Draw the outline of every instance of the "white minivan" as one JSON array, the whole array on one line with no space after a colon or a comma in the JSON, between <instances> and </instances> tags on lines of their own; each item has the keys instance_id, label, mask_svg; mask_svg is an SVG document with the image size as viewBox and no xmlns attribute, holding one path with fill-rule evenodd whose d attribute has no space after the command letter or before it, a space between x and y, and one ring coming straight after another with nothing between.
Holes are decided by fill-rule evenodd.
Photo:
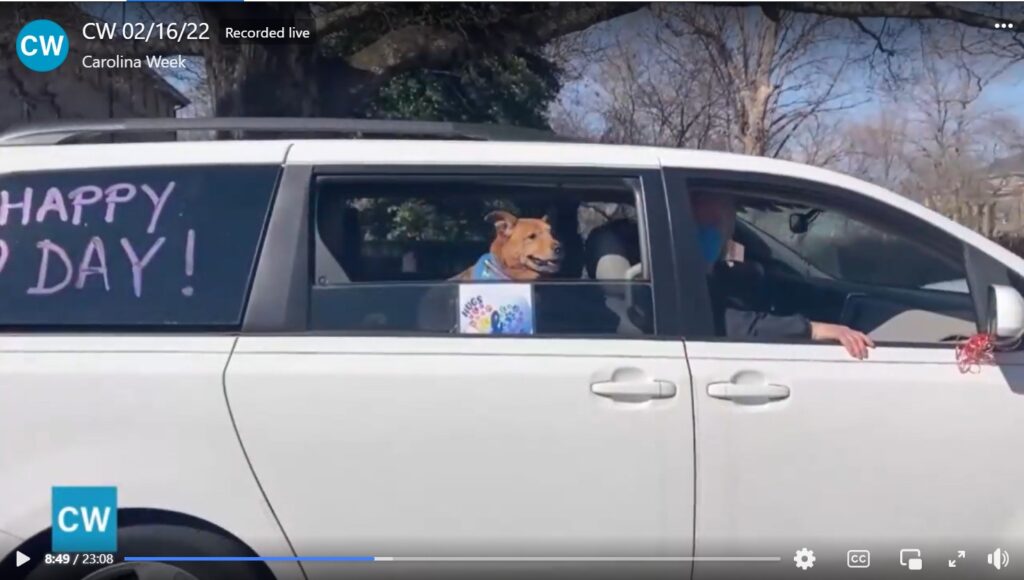
<instances>
[{"instance_id":1,"label":"white minivan","mask_svg":"<svg viewBox=\"0 0 1024 580\"><path fill-rule=\"evenodd\" d=\"M326 120L202 119L60 124L15 130L0 137L0 507L0 578L285 579L551 576L700 578L896 574L912 569L970 577L1024 563L1024 482L1024 353L1015 345L1024 330L1024 260L973 232L890 191L827 170L771 159L698 151L532 140L532 134L457 125ZM854 360L837 344L763 336L728 337L719 330L689 201L696 194L729 196L738 208L732 255L761 311L846 325L869 335L877 345L867 360ZM498 210L545 221L563 250L558 269L530 281L456 279L487 254L496 230L484 217ZM116 551L66 548L54 487L116 487ZM155 142L137 137L176 129L242 130L246 139ZM995 356L960 365L957 346L979 332L994 333ZM124 134L133 142L90 142Z\"/></svg>"}]
</instances>

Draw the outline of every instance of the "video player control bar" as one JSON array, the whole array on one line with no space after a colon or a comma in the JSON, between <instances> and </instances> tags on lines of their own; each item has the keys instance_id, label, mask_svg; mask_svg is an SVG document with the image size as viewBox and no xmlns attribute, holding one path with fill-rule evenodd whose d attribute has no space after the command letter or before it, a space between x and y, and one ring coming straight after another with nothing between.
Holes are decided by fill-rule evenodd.
<instances>
[{"instance_id":1,"label":"video player control bar","mask_svg":"<svg viewBox=\"0 0 1024 580\"><path fill-rule=\"evenodd\" d=\"M585 556L575 557L571 556L565 557L539 556L535 557L477 556L455 557L451 556L435 557L413 556L306 556L254 557L162 556L130 556L123 559L127 562L297 562L780 562L782 557L774 556L749 556L729 557L705 556L653 557L611 556L595 557Z\"/></svg>"}]
</instances>

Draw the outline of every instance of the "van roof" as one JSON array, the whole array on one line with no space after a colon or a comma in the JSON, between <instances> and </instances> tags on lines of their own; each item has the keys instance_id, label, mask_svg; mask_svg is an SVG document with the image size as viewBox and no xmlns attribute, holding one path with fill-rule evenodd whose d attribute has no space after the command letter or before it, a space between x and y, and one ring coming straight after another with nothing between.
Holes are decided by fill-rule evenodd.
<instances>
[{"instance_id":1,"label":"van roof","mask_svg":"<svg viewBox=\"0 0 1024 580\"><path fill-rule=\"evenodd\" d=\"M75 142L75 136L96 136L111 132L133 133L138 125L135 121L80 121L26 126L0 134L0 172L154 166L231 164L236 165L282 164L299 165L394 166L525 166L654 169L665 167L720 169L795 176L816 180L841 177L828 170L777 159L714 151L582 142L556 142L547 132L516 128L501 135L485 134L491 127L442 123L400 122L402 132L415 134L417 138L396 139L392 138L316 138L333 132L334 128L325 128L292 138L217 140L154 140L142 142ZM208 127L238 127L234 119L153 119L145 120L143 133L204 130ZM393 122L363 124L337 119L339 133L351 134L356 129L387 130L394 133ZM294 120L245 119L247 126L290 128L286 133L295 131ZM305 119L299 126L315 125L333 120Z\"/></svg>"},{"instance_id":2,"label":"van roof","mask_svg":"<svg viewBox=\"0 0 1024 580\"><path fill-rule=\"evenodd\" d=\"M781 163L789 174L811 167L771 159L720 152L572 141L549 131L509 126L441 122L327 118L208 117L77 120L37 123L14 127L0 134L0 155L8 171L48 167L48 154L40 155L40 146L54 146L54 163L67 169L108 166L232 163L236 164L287 163L321 164L346 159L357 165L399 164L404 165L450 164L454 160L467 165L530 165L637 168L655 168L659 166L757 168L763 171ZM178 132L212 132L212 139L178 140ZM96 137L128 137L127 142L96 142ZM244 137L226 139L224 134Z\"/></svg>"},{"instance_id":3,"label":"van roof","mask_svg":"<svg viewBox=\"0 0 1024 580\"><path fill-rule=\"evenodd\" d=\"M282 135L331 135L352 138L373 137L450 139L496 141L569 141L553 132L512 126L422 121L404 121L369 119L232 117L212 117L208 118L154 118L57 121L16 126L0 134L0 146L29 145L55 145L76 142L102 136L129 136L133 142L146 135L175 133L179 131L201 131L231 134L232 139L240 133L248 137L267 134ZM219 134L213 133L214 141Z\"/></svg>"}]
</instances>

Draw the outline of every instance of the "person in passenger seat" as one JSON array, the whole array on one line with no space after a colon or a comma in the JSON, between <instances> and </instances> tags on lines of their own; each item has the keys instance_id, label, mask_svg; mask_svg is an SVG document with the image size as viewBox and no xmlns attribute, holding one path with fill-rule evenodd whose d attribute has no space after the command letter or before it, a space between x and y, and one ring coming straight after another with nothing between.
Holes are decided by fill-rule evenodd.
<instances>
[{"instance_id":1,"label":"person in passenger seat","mask_svg":"<svg viewBox=\"0 0 1024 580\"><path fill-rule=\"evenodd\" d=\"M708 267L712 304L717 332L729 338L741 339L794 339L807 338L817 341L836 341L843 345L850 355L858 359L867 359L869 349L874 348L874 343L867 335L844 325L812 321L801 315L779 315L764 311L751 298L750 279L737 276L721 258L735 228L736 210L732 201L726 196L702 194L693 195L693 210L698 229L697 234L702 256Z\"/></svg>"}]
</instances>

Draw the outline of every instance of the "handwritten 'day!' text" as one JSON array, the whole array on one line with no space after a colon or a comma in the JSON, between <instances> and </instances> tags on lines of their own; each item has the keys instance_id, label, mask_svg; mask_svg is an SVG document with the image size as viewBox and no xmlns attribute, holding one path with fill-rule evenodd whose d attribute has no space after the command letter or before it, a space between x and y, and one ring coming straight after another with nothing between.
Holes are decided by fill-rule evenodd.
<instances>
[{"instance_id":1,"label":"handwritten 'day!' text","mask_svg":"<svg viewBox=\"0 0 1024 580\"><path fill-rule=\"evenodd\" d=\"M176 184L172 181L160 187L148 184L118 183L106 186L84 185L65 190L55 187L35 189L29 186L17 191L0 190L0 278L11 259L12 249L3 234L18 228L29 231L35 228L43 232L60 231L64 228L87 229L98 233L89 237L83 247L65 247L41 233L34 244L38 259L38 269L34 284L27 280L25 292L30 295L47 296L75 289L100 287L109 292L112 284L108 263L112 260L125 260L131 271L131 287L135 297L142 297L145 270L165 247L168 237L158 233L161 218L175 190ZM140 215L145 215L145 235L139 233L134 240L124 235L103 235L103 228L120 220L138 220ZM195 231L189 228L185 234L184 265L186 277L191 277L194 271ZM194 292L190 285L182 288L182 295L191 296ZM141 211L137 204L143 204L146 211ZM24 232L18 232L19 239L24 238Z\"/></svg>"}]
</instances>

